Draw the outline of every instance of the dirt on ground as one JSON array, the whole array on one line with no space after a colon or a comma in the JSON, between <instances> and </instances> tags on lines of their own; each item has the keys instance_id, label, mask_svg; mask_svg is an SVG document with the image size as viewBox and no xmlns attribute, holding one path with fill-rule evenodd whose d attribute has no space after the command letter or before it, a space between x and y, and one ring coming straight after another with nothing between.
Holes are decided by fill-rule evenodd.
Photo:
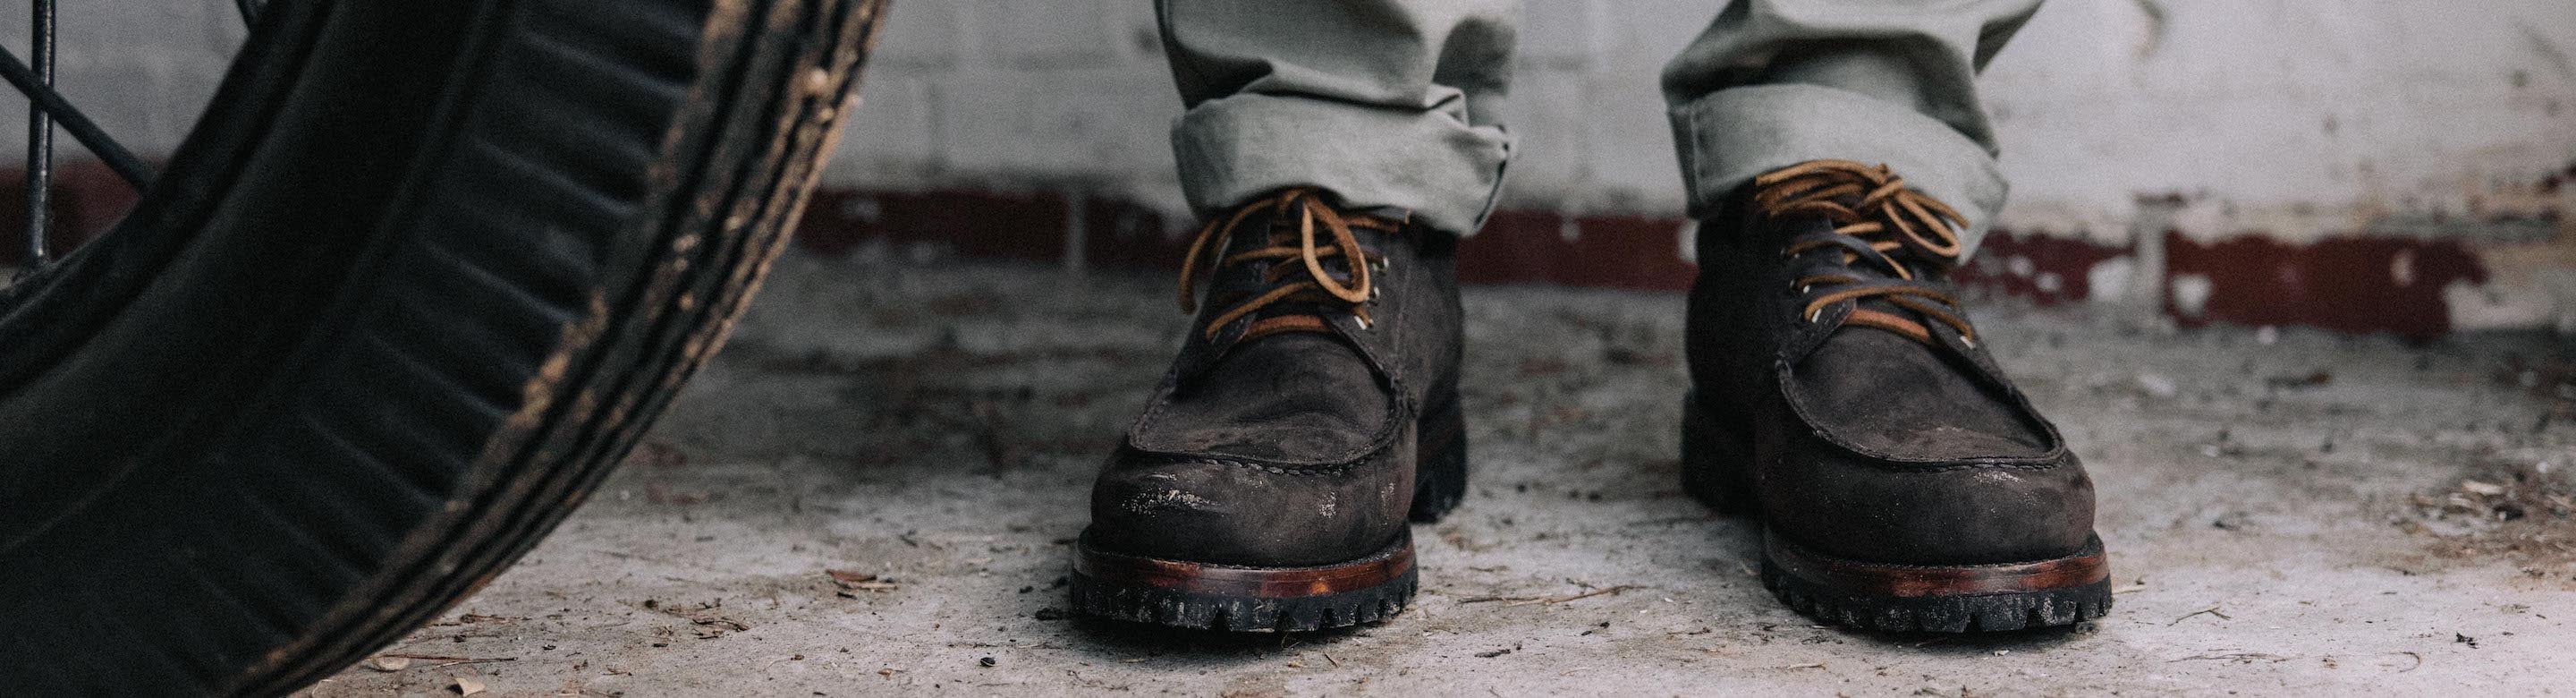
<instances>
[{"instance_id":1,"label":"dirt on ground","mask_svg":"<svg viewBox=\"0 0 2576 698\"><path fill-rule=\"evenodd\" d=\"M1069 544L1085 523L1089 478L1157 379L1183 328L1165 275L1071 274L1034 266L903 262L866 252L845 260L790 256L737 335L619 474L524 562L427 628L309 691L312 695L1405 695L1664 694L1937 695L2413 693L2548 694L2576 687L2576 499L2576 340L2543 334L2466 334L2426 344L2298 330L2224 327L2186 331L2130 311L1979 306L1976 319L2004 364L2064 431L2097 479L2119 602L2107 619L2070 628L1989 636L1882 635L1821 627L1777 604L1754 577L1755 530L1684 497L1676 484L1683 305L1678 295L1526 288L1470 288L1466 396L1475 480L1466 504L1441 523L1416 527L1424 590L1397 621L1316 634L1225 636L1081 621L1064 613Z\"/></svg>"}]
</instances>

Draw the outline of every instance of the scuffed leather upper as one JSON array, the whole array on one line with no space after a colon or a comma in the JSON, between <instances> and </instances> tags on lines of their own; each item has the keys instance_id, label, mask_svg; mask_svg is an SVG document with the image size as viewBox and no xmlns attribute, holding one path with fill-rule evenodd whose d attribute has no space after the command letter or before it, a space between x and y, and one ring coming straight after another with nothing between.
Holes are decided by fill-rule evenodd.
<instances>
[{"instance_id":1,"label":"scuffed leather upper","mask_svg":"<svg viewBox=\"0 0 2576 698\"><path fill-rule=\"evenodd\" d=\"M1132 555L1207 563L1272 567L1335 564L1378 552L1403 532L1413 495L1415 423L1427 396L1454 393L1460 340L1460 315L1454 273L1454 237L1409 225L1396 234L1359 230L1360 242L1385 259L1372 275L1379 292L1366 308L1374 320L1366 326L1350 313L1290 303L1226 323L1212 339L1197 331L1224 309L1204 303L1176 362L1094 484L1090 543ZM1242 340L1252 323L1277 313L1317 313L1329 324L1330 333L1293 332ZM1207 294L1211 298L1265 287L1259 263L1219 269ZM1228 255L1262 245L1263 225L1246 225L1226 241ZM1285 213L1267 224L1295 225ZM1335 259L1334 273L1349 272Z\"/></svg>"},{"instance_id":2,"label":"scuffed leather upper","mask_svg":"<svg viewBox=\"0 0 2576 698\"><path fill-rule=\"evenodd\" d=\"M1776 535L1828 555L1882 563L1946 565L2012 562L2062 557L2081 549L2092 532L2093 485L2056 430L2029 405L1982 348L1945 325L1926 322L1938 349L1883 329L1841 323L1856 306L1903 312L1869 299L1833 303L1807 318L1784 248L1787 239L1833 225L1815 218L1773 220L1755 211L1740 194L1722 214L1704 223L1698 244L1701 274L1690 301L1689 351L1697 401L1724 421L1750 425L1755 445L1754 475L1765 522ZM1948 290L1951 282L1936 268L1919 280Z\"/></svg>"}]
</instances>

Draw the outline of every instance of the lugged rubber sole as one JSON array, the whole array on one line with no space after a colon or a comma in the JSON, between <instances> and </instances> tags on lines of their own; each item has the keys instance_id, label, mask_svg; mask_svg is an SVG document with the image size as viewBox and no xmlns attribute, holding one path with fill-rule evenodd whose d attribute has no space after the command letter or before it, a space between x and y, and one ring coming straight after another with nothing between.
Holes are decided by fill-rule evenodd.
<instances>
[{"instance_id":1,"label":"lugged rubber sole","mask_svg":"<svg viewBox=\"0 0 2576 698\"><path fill-rule=\"evenodd\" d=\"M1962 632L2007 631L2069 625L2103 616L2112 605L2107 562L2098 539L2091 540L2082 552L2063 558L2030 562L1960 566L1923 566L1870 563L1825 556L1766 534L1762 579L1774 595L1800 613L1829 623L1890 632Z\"/></svg>"},{"instance_id":2,"label":"lugged rubber sole","mask_svg":"<svg viewBox=\"0 0 2576 698\"><path fill-rule=\"evenodd\" d=\"M1890 632L1988 632L2071 625L2104 616L2112 605L2107 558L2097 535L2075 554L2055 559L2010 563L1940 566L1879 563L1834 557L1811 551L1766 532L1761 576L1766 588L1792 609L1825 623ZM1760 499L1749 472L1756 458L1749 427L1713 416L1688 395L1684 403L1682 478L1684 491L1723 514L1761 520Z\"/></svg>"},{"instance_id":3,"label":"lugged rubber sole","mask_svg":"<svg viewBox=\"0 0 2576 698\"><path fill-rule=\"evenodd\" d=\"M1378 621L1399 614L1414 594L1417 579L1409 530L1386 549L1355 561L1315 567L1250 567L1167 560L1120 554L1096 548L1087 538L1079 543L1071 584L1072 602L1077 613L1101 618L1182 628L1236 632L1295 632L1328 629Z\"/></svg>"}]
</instances>

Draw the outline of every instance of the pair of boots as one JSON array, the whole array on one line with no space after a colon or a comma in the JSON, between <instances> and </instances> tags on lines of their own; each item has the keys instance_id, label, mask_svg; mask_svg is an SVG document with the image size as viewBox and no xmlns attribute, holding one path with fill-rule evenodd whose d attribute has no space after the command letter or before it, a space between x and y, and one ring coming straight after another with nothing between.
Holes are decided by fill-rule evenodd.
<instances>
[{"instance_id":1,"label":"pair of boots","mask_svg":"<svg viewBox=\"0 0 2576 698\"><path fill-rule=\"evenodd\" d=\"M1721 511L1754 517L1764 528L1762 580L1785 603L1820 620L1877 630L1959 632L2070 624L2102 615L2111 603L2105 554L2092 530L2093 486L2058 434L1997 369L1965 315L1948 274L1960 258L1960 215L1880 167L1821 159L1761 176L1699 230L1700 274L1689 303L1690 392L1683 397L1683 489ZM1181 304L1190 311L1202 284L1207 298L1174 366L1094 485L1091 524L1076 549L1072 604L1088 615L1180 627L1237 631L1302 631L1376 621L1399 613L1417 585L1409 522L1434 522L1464 498L1467 445L1459 405L1461 314L1454 272L1455 238L1397 219L1342 209L1321 190L1289 189L1210 221L1193 244L1182 272Z\"/></svg>"}]
</instances>

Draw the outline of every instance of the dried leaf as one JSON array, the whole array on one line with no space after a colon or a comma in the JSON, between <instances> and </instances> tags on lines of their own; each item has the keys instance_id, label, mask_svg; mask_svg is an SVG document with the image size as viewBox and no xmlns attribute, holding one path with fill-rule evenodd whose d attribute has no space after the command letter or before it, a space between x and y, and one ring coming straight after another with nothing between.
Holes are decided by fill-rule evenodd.
<instances>
[{"instance_id":1,"label":"dried leaf","mask_svg":"<svg viewBox=\"0 0 2576 698\"><path fill-rule=\"evenodd\" d=\"M457 676L453 678L453 685L448 688L457 692L459 696L471 696L483 693L488 689L484 683L474 678L463 676Z\"/></svg>"},{"instance_id":2,"label":"dried leaf","mask_svg":"<svg viewBox=\"0 0 2576 698\"><path fill-rule=\"evenodd\" d=\"M2504 486L2477 480L2471 479L2462 481L2459 489L2471 493L2486 496L2493 496L2502 494L2506 491Z\"/></svg>"},{"instance_id":3,"label":"dried leaf","mask_svg":"<svg viewBox=\"0 0 2576 698\"><path fill-rule=\"evenodd\" d=\"M400 671L409 667L413 660L408 657L392 657L378 656L368 660L365 664L369 669L385 672Z\"/></svg>"}]
</instances>

